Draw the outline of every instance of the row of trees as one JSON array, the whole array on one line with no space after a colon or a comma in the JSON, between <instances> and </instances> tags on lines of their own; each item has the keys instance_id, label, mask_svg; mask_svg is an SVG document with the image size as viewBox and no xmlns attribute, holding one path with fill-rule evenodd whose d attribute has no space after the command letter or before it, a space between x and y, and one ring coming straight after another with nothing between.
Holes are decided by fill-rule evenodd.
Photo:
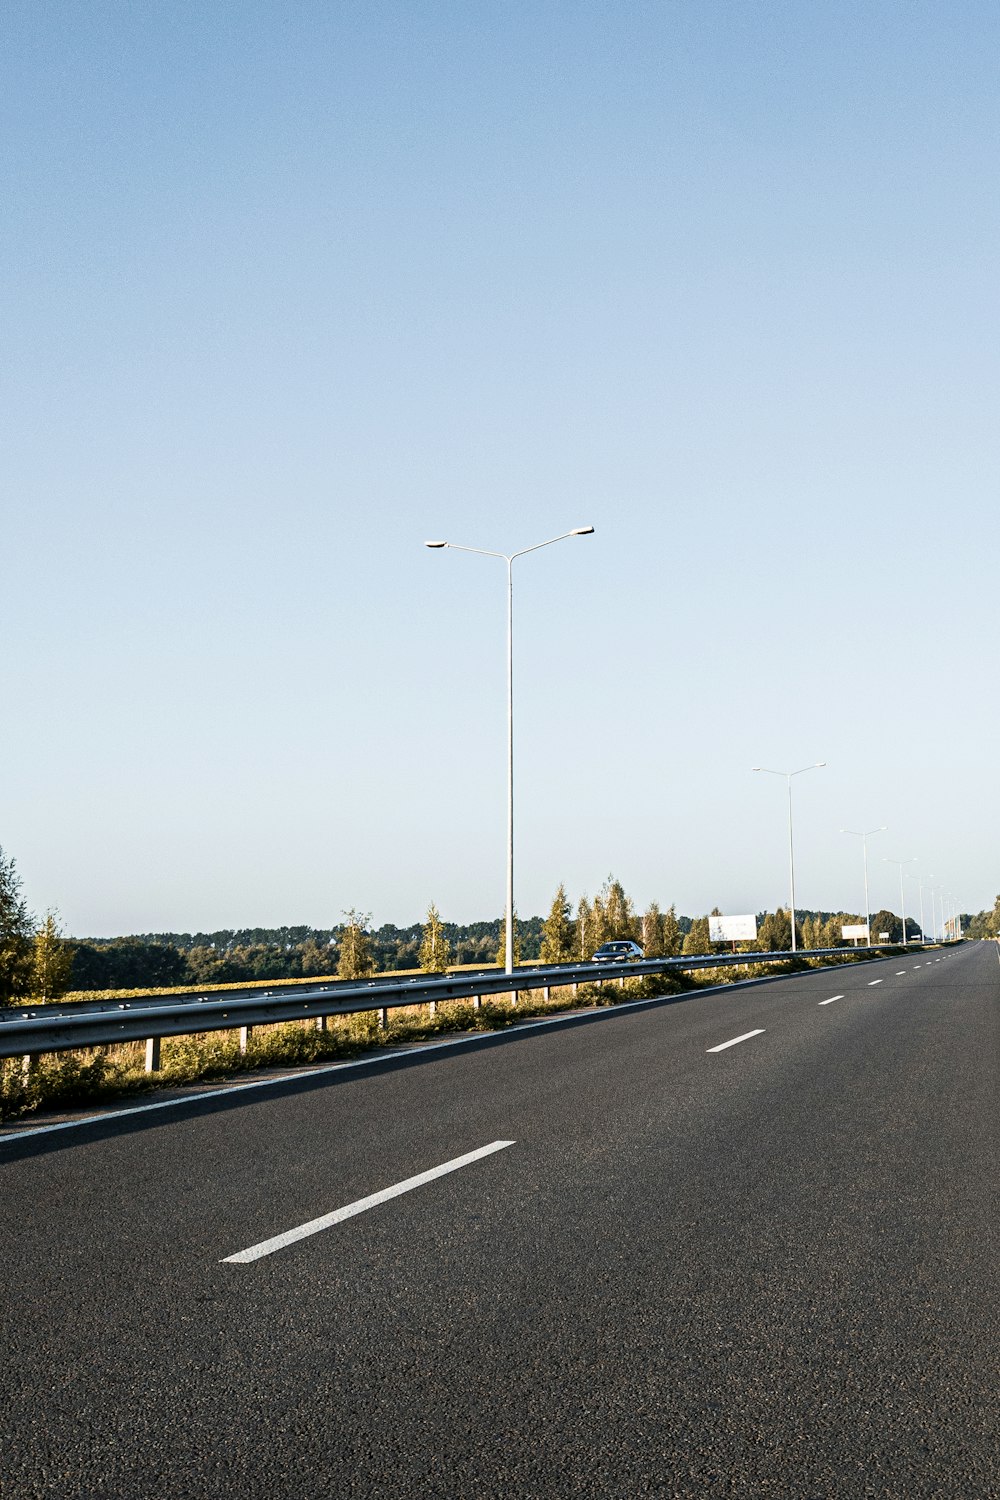
<instances>
[{"instance_id":1,"label":"row of trees","mask_svg":"<svg viewBox=\"0 0 1000 1500\"><path fill-rule=\"evenodd\" d=\"M594 900L581 897L574 915L564 887L560 884L543 927L540 955L542 961L557 962L588 958L599 944L616 939L631 939L639 943L648 957L704 954L726 951L730 945L709 941L709 917L722 915L717 906L711 914L693 919L678 916L673 904L664 912L655 901L640 916L618 880L610 876ZM863 916L842 912L796 912L796 947L814 950L842 945L841 926L863 922ZM778 951L791 949L791 923L788 908L757 915L758 935L756 942L737 945L741 950ZM901 919L886 909L871 916L872 937L885 932L891 942L901 941L904 929ZM919 926L907 918L907 937L919 937Z\"/></svg>"},{"instance_id":2,"label":"row of trees","mask_svg":"<svg viewBox=\"0 0 1000 1500\"><path fill-rule=\"evenodd\" d=\"M60 933L57 915L51 910L38 922L27 909L14 861L0 850L0 1002L55 997L69 989L78 990L156 987L339 975L352 978L380 971L419 968L436 973L451 966L503 962L505 930L503 918L463 925L446 922L432 903L424 922L401 928L389 923L373 930L370 916L351 909L340 924L323 929L300 926L220 930L213 933L150 933L105 940L66 940ZM710 944L708 915L691 919L653 901L641 915L617 878L609 876L593 899L583 894L573 907L563 884L558 887L546 918L515 919L515 957L521 961L563 962L587 960L602 942L629 937L639 943L649 957L712 953L728 945ZM842 923L864 920L851 913L798 912L795 945L806 950L840 945ZM758 914L758 941L740 947L779 952L792 946L788 910ZM970 937L1000 936L1000 896L992 911L961 919ZM873 937L885 931L893 942L902 939L901 918L885 909L870 918ZM908 937L918 937L917 923L907 918Z\"/></svg>"}]
</instances>

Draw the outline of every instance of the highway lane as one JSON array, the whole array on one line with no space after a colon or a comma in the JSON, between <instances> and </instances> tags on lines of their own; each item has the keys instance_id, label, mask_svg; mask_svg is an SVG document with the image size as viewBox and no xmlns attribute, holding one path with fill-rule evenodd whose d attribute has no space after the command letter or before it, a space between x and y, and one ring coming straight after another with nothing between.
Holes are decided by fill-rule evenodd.
<instances>
[{"instance_id":1,"label":"highway lane","mask_svg":"<svg viewBox=\"0 0 1000 1500\"><path fill-rule=\"evenodd\" d=\"M987 1496L1000 1494L996 1406L999 964L992 944L843 968L501 1041L397 1070L263 1092L234 1107L204 1105L1 1150L5 1362L0 1470L3 1496L468 1495ZM225 1258L493 1144L513 1143L244 1265Z\"/></svg>"}]
</instances>

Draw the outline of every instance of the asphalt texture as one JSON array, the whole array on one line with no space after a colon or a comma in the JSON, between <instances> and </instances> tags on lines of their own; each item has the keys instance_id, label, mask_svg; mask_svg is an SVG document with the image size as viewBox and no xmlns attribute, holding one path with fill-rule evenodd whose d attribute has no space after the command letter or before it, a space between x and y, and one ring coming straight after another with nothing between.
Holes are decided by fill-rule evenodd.
<instances>
[{"instance_id":1,"label":"asphalt texture","mask_svg":"<svg viewBox=\"0 0 1000 1500\"><path fill-rule=\"evenodd\" d=\"M0 1495L3 1499L303 1497L779 1497L783 1500L853 1500L857 1497L1000 1497L1000 1160L1000 965L996 945L981 943L693 997L433 1053L386 1068L339 1073L0 1144L3 1375L0 1393ZM514 1144L246 1265L226 1262L232 1254L502 1139ZM760 1033L717 1053L708 1049L752 1031Z\"/></svg>"}]
</instances>

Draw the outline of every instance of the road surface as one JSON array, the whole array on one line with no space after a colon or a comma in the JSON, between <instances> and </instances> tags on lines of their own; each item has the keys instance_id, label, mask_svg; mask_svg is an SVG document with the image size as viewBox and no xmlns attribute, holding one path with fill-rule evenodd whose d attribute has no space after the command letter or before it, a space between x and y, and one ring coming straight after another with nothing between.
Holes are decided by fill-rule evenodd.
<instances>
[{"instance_id":1,"label":"road surface","mask_svg":"<svg viewBox=\"0 0 1000 1500\"><path fill-rule=\"evenodd\" d=\"M0 1494L4 1500L274 1497L774 1497L778 1500L999 1496L1000 966L995 945L982 943L690 997L437 1050L386 1069L355 1069L0 1143L4 1369L0 1394Z\"/></svg>"}]
</instances>

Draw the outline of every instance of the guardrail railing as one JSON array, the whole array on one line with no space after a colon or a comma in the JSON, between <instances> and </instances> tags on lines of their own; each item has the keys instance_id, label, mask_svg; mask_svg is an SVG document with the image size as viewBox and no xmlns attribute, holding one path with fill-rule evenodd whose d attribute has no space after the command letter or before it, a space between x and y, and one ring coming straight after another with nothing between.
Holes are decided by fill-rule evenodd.
<instances>
[{"instance_id":1,"label":"guardrail railing","mask_svg":"<svg viewBox=\"0 0 1000 1500\"><path fill-rule=\"evenodd\" d=\"M520 992L568 987L665 973L789 960L794 955L787 951L687 956L612 963L581 963L519 967L513 976L494 969L435 976L329 981L290 990L237 989L176 996L162 995L132 1000L73 1001L32 1006L0 1008L0 1058L22 1056L28 1069L39 1054L144 1040L147 1072L159 1069L162 1038L239 1028L244 1052L253 1026L312 1019L323 1029L329 1016L377 1011L381 1025L386 1025L388 1009L426 1003L432 1010L444 1001L471 1000L477 1008L485 998L509 994L514 1005ZM844 958L902 950L902 945L874 945L869 949L842 948L804 951L795 957ZM911 952L925 945L909 944Z\"/></svg>"}]
</instances>

